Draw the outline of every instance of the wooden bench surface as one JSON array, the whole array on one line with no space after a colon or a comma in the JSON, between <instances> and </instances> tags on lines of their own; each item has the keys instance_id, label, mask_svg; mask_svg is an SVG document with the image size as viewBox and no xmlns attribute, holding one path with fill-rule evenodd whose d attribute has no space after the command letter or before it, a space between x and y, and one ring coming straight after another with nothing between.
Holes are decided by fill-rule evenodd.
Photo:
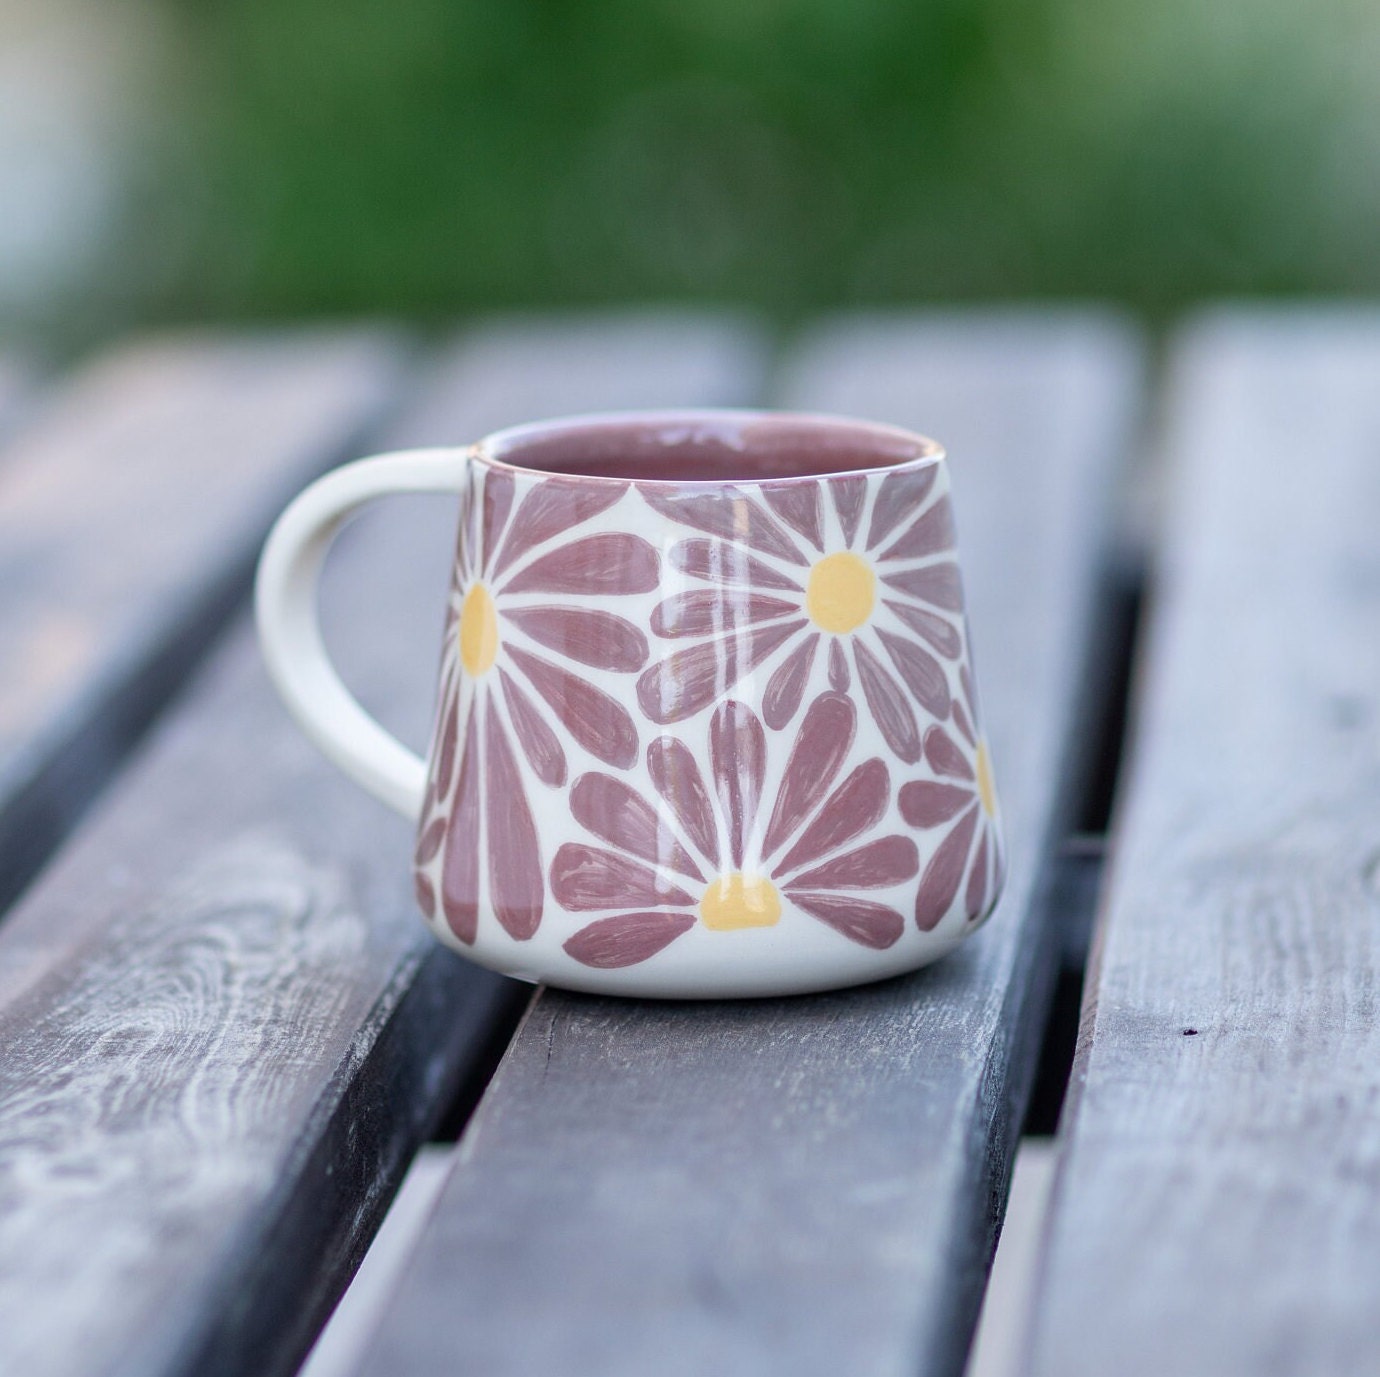
<instances>
[{"instance_id":1,"label":"wooden bench surface","mask_svg":"<svg viewBox=\"0 0 1380 1377\"><path fill-rule=\"evenodd\" d=\"M0 955L0 1373L293 1373L359 1261L415 1151L443 1118L465 1126L444 1187L358 1367L359 1373L960 1373L966 1360L1060 960L1079 919L1059 857L1109 762L1095 758L1117 677L1105 631L1108 573L1126 536L1115 518L1149 399L1136 328L1104 313L1029 309L898 314L819 321L783 342L733 317L657 314L480 322L440 349L373 330L164 338L121 347L41 389L0 447ZM916 976L830 996L730 1004L656 1004L537 992L473 968L429 939L408 896L408 830L336 775L289 724L263 677L244 605L256 547L284 499L325 466L368 449L465 440L514 421L592 409L749 403L841 411L929 429L949 445L982 689L1008 822L1012 876L994 921L953 956ZM1380 1208L1372 974L1380 803L1374 725L1380 701L1380 325L1362 314L1223 313L1180 334L1156 412L1174 481L1134 708L1132 769L1118 810L1028 1356L1030 1373L1345 1373L1380 1363L1380 1313L1368 1300ZM455 509L446 500L395 499L368 512L342 538L324 589L328 641L366 705L408 740L424 739Z\"/></svg>"}]
</instances>

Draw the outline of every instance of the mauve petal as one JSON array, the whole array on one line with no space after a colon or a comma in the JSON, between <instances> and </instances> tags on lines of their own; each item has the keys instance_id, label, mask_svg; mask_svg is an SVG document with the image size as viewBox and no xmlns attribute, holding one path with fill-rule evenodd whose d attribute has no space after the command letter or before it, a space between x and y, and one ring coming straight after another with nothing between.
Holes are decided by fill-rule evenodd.
<instances>
[{"instance_id":1,"label":"mauve petal","mask_svg":"<svg viewBox=\"0 0 1380 1377\"><path fill-rule=\"evenodd\" d=\"M689 493L661 493L643 487L642 494L652 508L666 517L709 534L737 542L797 565L804 565L808 562L775 519L746 495L730 491L721 491L708 496Z\"/></svg>"},{"instance_id":2,"label":"mauve petal","mask_svg":"<svg viewBox=\"0 0 1380 1377\"><path fill-rule=\"evenodd\" d=\"M514 494L515 485L512 475L496 470L488 470L484 484L482 528L483 548L482 562L479 567L487 571L493 571L494 560L509 514Z\"/></svg>"},{"instance_id":3,"label":"mauve petal","mask_svg":"<svg viewBox=\"0 0 1380 1377\"><path fill-rule=\"evenodd\" d=\"M904 882L914 877L919 868L919 851L911 839L898 835L891 835L872 842L828 861L810 871L795 877L791 889L836 889L881 888Z\"/></svg>"},{"instance_id":4,"label":"mauve petal","mask_svg":"<svg viewBox=\"0 0 1380 1377\"><path fill-rule=\"evenodd\" d=\"M564 530L572 528L606 510L619 500L628 487L627 483L601 482L597 483L571 478L554 477L540 481L530 488L517 510L493 573L496 578L530 550Z\"/></svg>"},{"instance_id":5,"label":"mauve petal","mask_svg":"<svg viewBox=\"0 0 1380 1377\"><path fill-rule=\"evenodd\" d=\"M951 502L946 494L936 502L889 548L878 557L882 560L920 558L951 549L956 541Z\"/></svg>"},{"instance_id":6,"label":"mauve petal","mask_svg":"<svg viewBox=\"0 0 1380 1377\"><path fill-rule=\"evenodd\" d=\"M434 887L426 876L418 872L413 876L414 892L417 903L428 919L434 920L436 916L436 896Z\"/></svg>"},{"instance_id":7,"label":"mauve petal","mask_svg":"<svg viewBox=\"0 0 1380 1377\"><path fill-rule=\"evenodd\" d=\"M421 834L418 840L414 855L414 864L422 866L431 861L438 852L446 830L446 820L443 815L434 819Z\"/></svg>"},{"instance_id":8,"label":"mauve petal","mask_svg":"<svg viewBox=\"0 0 1380 1377\"><path fill-rule=\"evenodd\" d=\"M663 736L652 742L647 749L648 770L654 787L669 806L686 834L716 870L720 864L720 855L715 818L708 790L693 754L682 741Z\"/></svg>"},{"instance_id":9,"label":"mauve petal","mask_svg":"<svg viewBox=\"0 0 1380 1377\"><path fill-rule=\"evenodd\" d=\"M462 942L473 943L477 927L480 847L479 776L477 713L472 711L467 719L460 758L458 783L451 811L441 879L442 908L451 929Z\"/></svg>"},{"instance_id":10,"label":"mauve petal","mask_svg":"<svg viewBox=\"0 0 1380 1377\"><path fill-rule=\"evenodd\" d=\"M889 777L885 764L879 759L872 759L855 768L827 800L794 845L772 872L774 878L784 875L802 865L809 864L851 841L876 825L885 813L890 796Z\"/></svg>"},{"instance_id":11,"label":"mauve petal","mask_svg":"<svg viewBox=\"0 0 1380 1377\"><path fill-rule=\"evenodd\" d=\"M709 737L711 769L720 803L728 823L730 852L734 868L742 868L747 835L754 822L765 776L766 744L764 729L755 714L742 703L730 700L715 710L710 722Z\"/></svg>"},{"instance_id":12,"label":"mauve petal","mask_svg":"<svg viewBox=\"0 0 1380 1377\"><path fill-rule=\"evenodd\" d=\"M783 486L766 486L761 489L763 498L778 517L807 539L817 549L822 549L822 542L820 488L817 482L791 482Z\"/></svg>"},{"instance_id":13,"label":"mauve petal","mask_svg":"<svg viewBox=\"0 0 1380 1377\"><path fill-rule=\"evenodd\" d=\"M435 774L436 794L444 797L449 789L453 771L457 741L458 696L451 701L442 730Z\"/></svg>"},{"instance_id":14,"label":"mauve petal","mask_svg":"<svg viewBox=\"0 0 1380 1377\"><path fill-rule=\"evenodd\" d=\"M917 892L915 912L917 925L923 931L932 931L947 913L955 898L962 880L979 810L975 805L958 822L936 850L926 867Z\"/></svg>"},{"instance_id":15,"label":"mauve petal","mask_svg":"<svg viewBox=\"0 0 1380 1377\"><path fill-rule=\"evenodd\" d=\"M763 844L763 855L769 856L792 835L797 827L827 793L851 747L856 730L856 710L851 700L839 693L826 691L813 700L806 712L785 768Z\"/></svg>"},{"instance_id":16,"label":"mauve petal","mask_svg":"<svg viewBox=\"0 0 1380 1377\"><path fill-rule=\"evenodd\" d=\"M829 679L831 687L837 692L844 693L850 688L851 676L841 641L836 638L830 642L829 659Z\"/></svg>"},{"instance_id":17,"label":"mauve petal","mask_svg":"<svg viewBox=\"0 0 1380 1377\"><path fill-rule=\"evenodd\" d=\"M567 765L565 754L559 740L526 693L504 669L499 674L505 701L516 737L535 774L546 784L556 787L565 785Z\"/></svg>"},{"instance_id":18,"label":"mauve petal","mask_svg":"<svg viewBox=\"0 0 1380 1377\"><path fill-rule=\"evenodd\" d=\"M694 907L693 898L657 872L636 861L606 850L576 843L565 843L558 850L552 863L550 875L552 892L566 910L581 911L639 906L654 907Z\"/></svg>"},{"instance_id":19,"label":"mauve petal","mask_svg":"<svg viewBox=\"0 0 1380 1377\"><path fill-rule=\"evenodd\" d=\"M652 633L663 638L699 637L735 632L753 624L801 612L801 604L759 594L736 590L699 589L670 596L654 607L650 622Z\"/></svg>"},{"instance_id":20,"label":"mauve petal","mask_svg":"<svg viewBox=\"0 0 1380 1377\"><path fill-rule=\"evenodd\" d=\"M901 937L904 931L904 918L898 911L886 905L848 895L800 893L792 889L787 892L792 901L802 909L853 941L876 950L888 949Z\"/></svg>"},{"instance_id":21,"label":"mauve petal","mask_svg":"<svg viewBox=\"0 0 1380 1377\"><path fill-rule=\"evenodd\" d=\"M861 641L855 641L854 654L861 686L875 722L888 744L899 759L908 764L916 762L921 755L921 741L914 713L899 686L889 672Z\"/></svg>"},{"instance_id":22,"label":"mauve petal","mask_svg":"<svg viewBox=\"0 0 1380 1377\"><path fill-rule=\"evenodd\" d=\"M575 739L599 759L618 768L627 769L635 762L638 751L637 731L630 714L615 699L574 674L509 645L506 654L522 671Z\"/></svg>"},{"instance_id":23,"label":"mauve petal","mask_svg":"<svg viewBox=\"0 0 1380 1377\"><path fill-rule=\"evenodd\" d=\"M878 628L877 634L900 676L921 706L934 717L942 719L948 716L952 699L946 674L936 659L914 642Z\"/></svg>"},{"instance_id":24,"label":"mauve petal","mask_svg":"<svg viewBox=\"0 0 1380 1377\"><path fill-rule=\"evenodd\" d=\"M572 788L570 802L572 816L590 832L619 849L662 868L675 870L697 880L703 880L702 873L687 852L662 824L657 811L622 779L592 771L581 776Z\"/></svg>"},{"instance_id":25,"label":"mauve petal","mask_svg":"<svg viewBox=\"0 0 1380 1377\"><path fill-rule=\"evenodd\" d=\"M891 588L945 610L957 612L963 609L963 592L960 572L957 564L947 561L916 569L884 575L882 580Z\"/></svg>"},{"instance_id":26,"label":"mauve petal","mask_svg":"<svg viewBox=\"0 0 1380 1377\"><path fill-rule=\"evenodd\" d=\"M537 592L576 596L611 596L646 592L656 588L658 581L658 560L654 548L641 537L626 533L604 533L573 540L557 547L517 572L502 588L503 594Z\"/></svg>"},{"instance_id":27,"label":"mauve petal","mask_svg":"<svg viewBox=\"0 0 1380 1377\"><path fill-rule=\"evenodd\" d=\"M637 681L637 697L643 712L652 721L663 725L688 718L731 690L736 683L807 624L802 618L768 624L739 635L704 641L671 654L648 668Z\"/></svg>"},{"instance_id":28,"label":"mauve petal","mask_svg":"<svg viewBox=\"0 0 1380 1377\"><path fill-rule=\"evenodd\" d=\"M958 658L962 648L962 638L957 628L934 612L890 599L884 599L885 605L895 613L899 619L948 659Z\"/></svg>"},{"instance_id":29,"label":"mauve petal","mask_svg":"<svg viewBox=\"0 0 1380 1377\"><path fill-rule=\"evenodd\" d=\"M649 959L695 925L695 915L686 913L637 912L597 920L581 929L565 942L564 949L572 958L587 966L602 969L616 969L636 964Z\"/></svg>"},{"instance_id":30,"label":"mauve petal","mask_svg":"<svg viewBox=\"0 0 1380 1377\"><path fill-rule=\"evenodd\" d=\"M867 488L867 479L860 475L841 477L835 477L828 480L836 511L839 517L846 543L849 547L853 545L858 529Z\"/></svg>"},{"instance_id":31,"label":"mauve petal","mask_svg":"<svg viewBox=\"0 0 1380 1377\"><path fill-rule=\"evenodd\" d=\"M676 568L692 576L723 585L746 586L803 592L802 585L751 555L740 546L730 542L696 539L679 542L669 551L669 561Z\"/></svg>"},{"instance_id":32,"label":"mauve petal","mask_svg":"<svg viewBox=\"0 0 1380 1377\"><path fill-rule=\"evenodd\" d=\"M544 903L543 869L536 829L515 758L491 696L485 712L485 752L486 756L485 815L490 895L497 918L505 930L517 940L529 940L540 925Z\"/></svg>"},{"instance_id":33,"label":"mauve petal","mask_svg":"<svg viewBox=\"0 0 1380 1377\"><path fill-rule=\"evenodd\" d=\"M972 862L965 894L965 913L969 922L975 921L982 911L986 897L988 868L988 835L984 829Z\"/></svg>"},{"instance_id":34,"label":"mauve petal","mask_svg":"<svg viewBox=\"0 0 1380 1377\"><path fill-rule=\"evenodd\" d=\"M952 715L954 723L960 732L972 747L976 747L977 742L976 735L963 704L960 700L954 700L952 707Z\"/></svg>"},{"instance_id":35,"label":"mauve petal","mask_svg":"<svg viewBox=\"0 0 1380 1377\"><path fill-rule=\"evenodd\" d=\"M917 513L933 487L938 471L938 464L930 464L917 470L891 473L882 481L875 500L865 548L871 550L884 539L903 521Z\"/></svg>"},{"instance_id":36,"label":"mauve petal","mask_svg":"<svg viewBox=\"0 0 1380 1377\"><path fill-rule=\"evenodd\" d=\"M539 643L575 661L597 668L621 672L633 672L642 668L648 656L648 642L640 629L625 618L606 611L569 607L505 607L502 616Z\"/></svg>"},{"instance_id":37,"label":"mauve petal","mask_svg":"<svg viewBox=\"0 0 1380 1377\"><path fill-rule=\"evenodd\" d=\"M898 795L899 810L904 822L918 828L932 828L950 820L975 799L972 787L964 787L933 781L911 781L902 786Z\"/></svg>"},{"instance_id":38,"label":"mauve petal","mask_svg":"<svg viewBox=\"0 0 1380 1377\"><path fill-rule=\"evenodd\" d=\"M941 726L933 725L927 730L924 740L924 751L927 760L937 774L972 781L976 778L972 765L961 749Z\"/></svg>"},{"instance_id":39,"label":"mauve petal","mask_svg":"<svg viewBox=\"0 0 1380 1377\"><path fill-rule=\"evenodd\" d=\"M781 729L793 718L800 705L820 638L816 633L808 637L782 661L769 677L763 697L763 716L768 726L775 730Z\"/></svg>"}]
</instances>

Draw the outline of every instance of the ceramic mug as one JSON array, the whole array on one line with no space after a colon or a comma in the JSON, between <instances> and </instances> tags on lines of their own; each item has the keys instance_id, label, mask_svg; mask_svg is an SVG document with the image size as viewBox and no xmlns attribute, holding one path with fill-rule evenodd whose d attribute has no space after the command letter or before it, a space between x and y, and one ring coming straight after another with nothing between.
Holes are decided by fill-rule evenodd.
<instances>
[{"instance_id":1,"label":"ceramic mug","mask_svg":"<svg viewBox=\"0 0 1380 1377\"><path fill-rule=\"evenodd\" d=\"M991 766L978 711L945 457L934 441L888 426L807 415L693 410L582 417L508 429L469 447L405 452L363 460L330 473L295 499L272 531L259 568L256 609L266 663L289 708L315 743L352 778L417 824L414 888L427 921L440 940L482 964L524 979L591 991L673 997L768 995L826 989L893 975L943 956L992 911L1006 868ZM458 492L460 512L433 738L426 763L390 736L352 699L327 660L316 618L316 583L328 541L356 507L385 493Z\"/></svg>"}]
</instances>

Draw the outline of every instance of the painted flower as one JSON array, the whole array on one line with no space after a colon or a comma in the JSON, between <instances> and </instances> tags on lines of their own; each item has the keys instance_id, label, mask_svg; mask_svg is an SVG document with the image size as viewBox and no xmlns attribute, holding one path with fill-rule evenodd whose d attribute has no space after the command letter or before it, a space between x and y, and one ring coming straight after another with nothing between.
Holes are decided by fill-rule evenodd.
<instances>
[{"instance_id":1,"label":"painted flower","mask_svg":"<svg viewBox=\"0 0 1380 1377\"><path fill-rule=\"evenodd\" d=\"M439 906L453 932L466 944L475 940L482 885L498 922L514 939L525 940L537 932L545 899L543 858L518 752L540 785L563 788L569 771L568 748L572 742L612 768L626 769L636 762L640 737L628 709L581 673L582 667L632 674L644 666L649 650L642 630L607 607L610 598L652 591L658 580L658 556L648 541L630 533L579 530L621 498L628 485L554 477L530 485L513 511L516 487L511 474L474 465L447 616L435 765L422 813L415 856L417 898L434 920ZM439 878L434 872L445 841Z\"/></svg>"},{"instance_id":2,"label":"painted flower","mask_svg":"<svg viewBox=\"0 0 1380 1377\"><path fill-rule=\"evenodd\" d=\"M563 945L567 953L588 967L617 968L647 960L698 925L716 933L777 924L787 901L856 943L878 950L894 945L904 931L905 919L895 908L864 893L905 883L919 871L919 850L912 839L881 827L892 797L888 768L880 757L863 761L839 780L856 732L856 709L848 696L826 690L808 707L773 797L766 799L767 745L762 723L749 707L730 699L714 710L708 724L708 778L685 742L665 736L651 742L646 753L647 772L660 803L651 802L618 776L590 771L575 781L570 797L573 817L604 845L566 843L557 850L551 866L551 893L569 912L605 914L576 931Z\"/></svg>"},{"instance_id":3,"label":"painted flower","mask_svg":"<svg viewBox=\"0 0 1380 1377\"><path fill-rule=\"evenodd\" d=\"M947 719L953 698L944 662L961 658L963 592L955 554L951 506L936 464L892 472L877 486L872 501L867 477L848 476L761 486L759 496L644 491L643 496L657 512L705 534L671 546L670 564L698 583L659 602L650 627L661 638L691 642L650 666L637 681L638 700L645 714L659 725L682 721L723 696L744 677L771 662L762 700L766 725L778 730L793 720L803 700L817 655L824 650L831 687L847 692L854 672L879 731L899 760L912 765L922 757L922 721Z\"/></svg>"},{"instance_id":4,"label":"painted flower","mask_svg":"<svg viewBox=\"0 0 1380 1377\"><path fill-rule=\"evenodd\" d=\"M977 716L972 676L965 665L961 675L962 701L956 700L953 721L959 738L937 723L926 729L923 745L924 757L935 778L906 782L899 791L898 804L903 819L911 826L927 830L944 829L944 835L927 864L917 892L915 915L920 930L930 931L942 920L962 888L964 915L970 924L977 921L1004 882L1005 856L997 814L997 802L987 744L970 725Z\"/></svg>"}]
</instances>

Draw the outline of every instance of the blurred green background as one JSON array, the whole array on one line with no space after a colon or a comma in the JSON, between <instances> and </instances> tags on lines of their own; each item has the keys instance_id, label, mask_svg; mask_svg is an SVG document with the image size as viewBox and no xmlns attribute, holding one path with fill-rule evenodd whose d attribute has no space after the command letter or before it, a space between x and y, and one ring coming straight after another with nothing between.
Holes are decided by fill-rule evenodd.
<instances>
[{"instance_id":1,"label":"blurred green background","mask_svg":"<svg viewBox=\"0 0 1380 1377\"><path fill-rule=\"evenodd\" d=\"M1380 6L1338 0L648 0L105 0L8 0L12 56L42 14L61 12L86 65L114 72L90 106L104 193L79 211L98 220L35 313L107 322L376 312L437 318L472 309L657 300L747 303L786 319L824 306L1019 297L1114 297L1158 317L1200 297L1217 294L1374 291L1380 279Z\"/></svg>"}]
</instances>

